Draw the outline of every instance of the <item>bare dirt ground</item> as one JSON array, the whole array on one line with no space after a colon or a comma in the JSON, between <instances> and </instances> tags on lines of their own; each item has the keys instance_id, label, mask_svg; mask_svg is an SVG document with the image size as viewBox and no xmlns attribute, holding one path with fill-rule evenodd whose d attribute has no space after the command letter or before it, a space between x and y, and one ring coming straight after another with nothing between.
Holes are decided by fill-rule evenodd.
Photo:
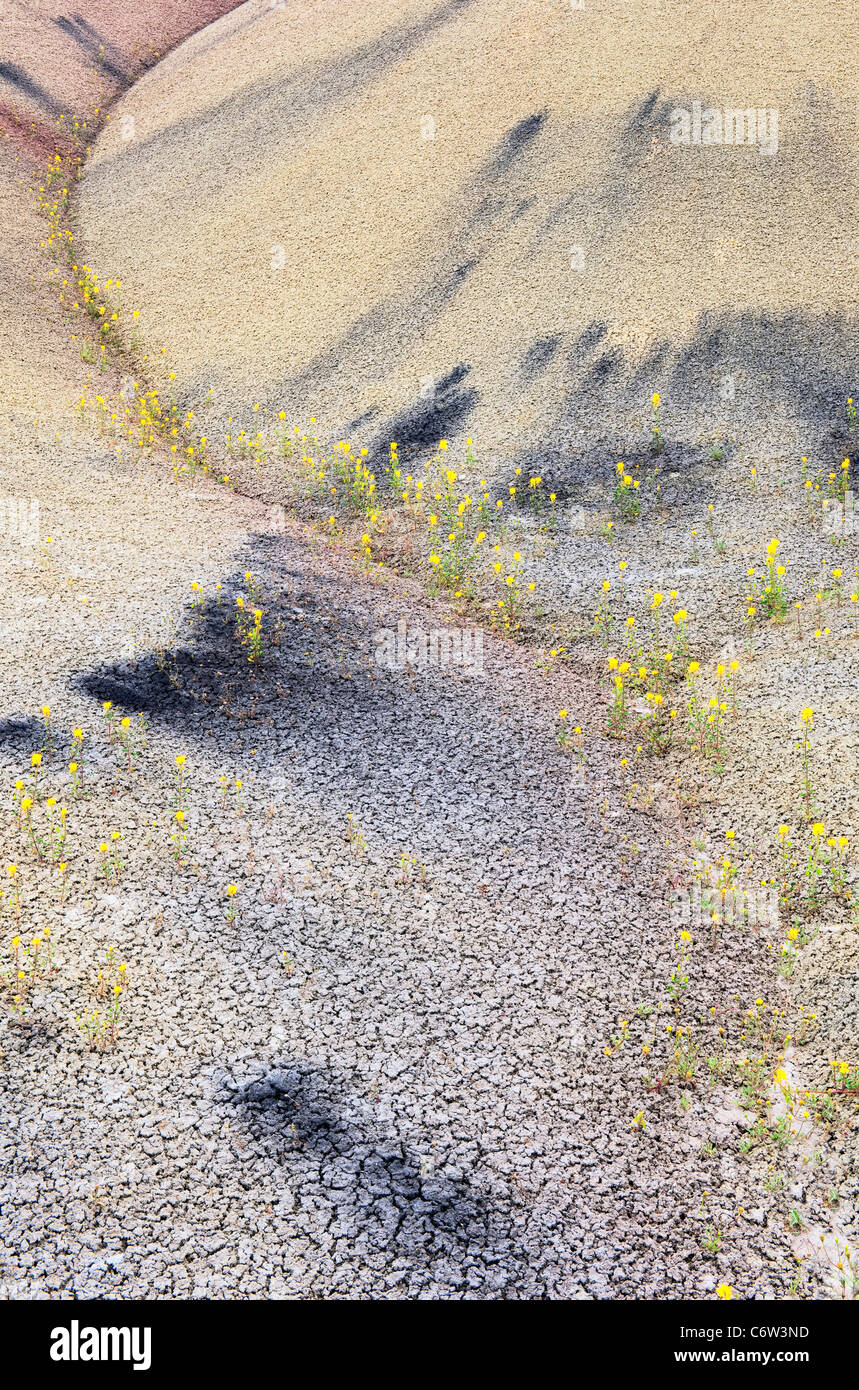
<instances>
[{"instance_id":1,"label":"bare dirt ground","mask_svg":"<svg viewBox=\"0 0 859 1390\"><path fill-rule=\"evenodd\" d=\"M670 24L664 7L398 3L142 7L132 28L123 7L91 6L70 21L40 5L38 36L17 8L6 17L0 176L5 258L0 465L5 520L2 694L4 1024L0 1036L0 1289L6 1298L452 1298L773 1299L855 1296L859 1052L855 903L857 547L847 488L855 436L855 79L846 62L846 12L688 5ZM672 145L671 110L702 103L779 110L779 150ZM467 640L473 660L431 659Z\"/></svg>"}]
</instances>

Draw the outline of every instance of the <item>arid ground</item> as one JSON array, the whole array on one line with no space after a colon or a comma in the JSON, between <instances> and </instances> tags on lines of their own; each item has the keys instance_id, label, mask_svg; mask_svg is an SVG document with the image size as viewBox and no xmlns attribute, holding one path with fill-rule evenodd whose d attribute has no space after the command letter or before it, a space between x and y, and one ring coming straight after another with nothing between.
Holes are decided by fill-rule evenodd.
<instances>
[{"instance_id":1,"label":"arid ground","mask_svg":"<svg viewBox=\"0 0 859 1390\"><path fill-rule=\"evenodd\" d=\"M0 20L0 487L5 595L0 652L0 1294L7 1299L836 1299L859 1295L859 902L857 898L859 553L852 487L857 465L857 89L852 6L596 0L331 0L27 4L4 0Z\"/></svg>"}]
</instances>

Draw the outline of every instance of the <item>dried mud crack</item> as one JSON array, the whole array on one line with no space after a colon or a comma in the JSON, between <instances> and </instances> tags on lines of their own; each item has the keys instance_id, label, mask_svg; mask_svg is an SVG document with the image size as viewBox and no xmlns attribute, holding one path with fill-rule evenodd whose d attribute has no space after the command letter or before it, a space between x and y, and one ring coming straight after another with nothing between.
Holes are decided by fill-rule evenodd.
<instances>
[{"instance_id":1,"label":"dried mud crack","mask_svg":"<svg viewBox=\"0 0 859 1390\"><path fill-rule=\"evenodd\" d=\"M683 165L665 133L676 93L718 76L696 59L710 14L693 5L682 33L666 34L645 5L607 5L600 45L583 28L560 50L560 16L485 0L330 8L322 28L314 6L142 5L137 17L82 2L73 19L10 20L0 79L0 200L4 246L0 429L4 604L0 664L0 1291L2 1299L466 1299L685 1300L855 1297L859 1208L855 716L859 552L848 498L857 358L845 237L851 145L837 119L852 91L837 15L814 29L813 62L832 79L822 104L790 67L805 21L786 34L771 78L789 156L781 163ZM766 3L745 46L713 32L748 81L763 79L757 43L780 16ZM700 230L715 206L714 273L700 269ZM791 199L796 186L813 188L823 211L810 227ZM429 136L424 107L441 71L451 82ZM766 277L760 257L806 263L806 277ZM629 24L645 35L632 64Z\"/></svg>"}]
</instances>

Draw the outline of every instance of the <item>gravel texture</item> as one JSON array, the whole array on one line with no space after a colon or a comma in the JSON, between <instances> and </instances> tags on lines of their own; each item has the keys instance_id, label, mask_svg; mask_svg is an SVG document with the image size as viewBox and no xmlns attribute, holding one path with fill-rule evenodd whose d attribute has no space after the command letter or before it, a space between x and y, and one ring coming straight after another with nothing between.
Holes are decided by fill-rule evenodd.
<instances>
[{"instance_id":1,"label":"gravel texture","mask_svg":"<svg viewBox=\"0 0 859 1390\"><path fill-rule=\"evenodd\" d=\"M854 443L843 414L856 356L833 262L803 283L793 319L772 320L774 290L702 276L692 318L718 298L717 328L701 319L680 353L674 280L657 295L649 274L627 296L676 346L610 370L616 323L576 341L587 385L575 430L545 372L552 316L518 280L508 317L530 302L530 385L514 390L495 346L511 339L492 317L501 264L465 316L449 304L432 330L429 290L401 304L397 250L410 236L404 213L384 234L336 194L364 157L380 83L393 111L402 81L417 90L451 43L465 47L445 101L466 134L436 151L456 188L530 111L547 18L532 5L512 15L474 4L365 6L268 13L246 4L154 67L118 106L79 188L84 251L103 276L118 273L143 313L145 347L167 340L183 404L208 414L213 439L229 410L325 405L325 435L374 408L368 440L400 437L407 458L486 423L489 487L499 497L530 463L557 493L558 527L547 532L522 513L501 544L537 588L519 643L484 632L482 670L379 666L380 632L473 629L477 614L425 594L426 544L393 516L382 566L368 572L353 558L362 525L337 509L341 539L325 538L326 511L283 464L229 465L235 492L175 473L161 454L135 466L72 410L82 392L118 399L120 374L86 367L81 324L47 293L22 133L0 144L0 194L10 219L0 491L39 500L39 545L20 545L7 524L0 736L5 862L19 865L6 890L0 945L51 927L56 961L28 990L23 1021L6 1008L0 1039L0 1296L7 1298L712 1298L725 1282L742 1298L788 1298L802 1258L801 1297L832 1297L839 1241L858 1236L855 1099L804 1123L790 1144L748 1144L756 1119L784 1113L775 1065L800 1092L830 1083L832 1058L858 1063L857 934L844 896L807 915L794 971L778 970L787 923L692 928L688 985L669 991L680 958L676 894L692 885L695 853L716 862L729 844L749 886L775 874L780 822L802 847L798 711L812 705L814 794L828 833L857 837L855 687L857 538L835 545L807 498L797 460L824 480ZM740 659L738 695L719 772L677 739L663 758L606 736L608 655L623 655L623 618L645 625L653 590L677 590L709 689L717 659ZM718 55L696 67L698 7L680 36L652 22L635 63L621 41L626 21L610 6L613 112L645 98L660 42L677 90L694 90ZM66 888L19 831L12 790L44 743L42 705L49 704L54 751L44 756L34 826L45 826L47 793L68 807ZM468 375L453 376L424 409L379 381L409 319L417 374L485 354L477 409L466 408ZM747 575L777 535L802 623L745 625ZM518 150L559 149L558 94L543 67L548 111L489 174L488 210L558 167L517 165ZM255 272L257 252L289 237L318 268L318 282L284 314ZM99 1003L96 977L110 947L128 968L115 1048L89 1052L76 1020ZM736 1070L713 1070L710 1059L755 1055L761 1039L747 1012L765 1007L792 1039L770 1049L762 1105L746 1105ZM423 259L427 284L474 251L475 230L451 204L437 222L438 262ZM642 517L625 527L610 500L617 458L641 469ZM308 174L326 140L329 207L324 237L306 235ZM265 656L255 668L236 637L236 596L264 608ZM103 702L146 728L129 770L104 721ZM642 399L663 390L665 447L654 479ZM815 31L814 58L846 84L836 52L840 6ZM693 1077L665 1081L680 1026L700 1050ZM614 187L654 188L630 150L602 176ZM176 757L184 757L186 838L178 863L173 852ZM593 634L593 613L605 578L618 622L604 647ZM498 106L469 123L488 46ZM555 742L560 708L583 730L583 764ZM709 407L729 341L739 395ZM67 771L75 727L83 730L84 795L73 796ZM795 17L776 46L779 72L802 46L803 21ZM118 831L122 876L105 879L100 849ZM764 5L738 61L780 20ZM116 117L134 110L139 136L120 152ZM265 220L290 186L290 233ZM394 138L368 176L384 185L399 145ZM832 231L822 214L810 233L819 252ZM318 104L292 100L314 72ZM790 247L797 225L783 206L778 226ZM291 43L272 44L272 24L287 26ZM352 259L355 229L372 245Z\"/></svg>"},{"instance_id":2,"label":"gravel texture","mask_svg":"<svg viewBox=\"0 0 859 1390\"><path fill-rule=\"evenodd\" d=\"M79 200L81 232L93 261L121 279L153 355L165 346L182 395L193 405L212 388L220 421L259 402L323 420L334 437L434 447L439 437L473 436L491 466L629 430L656 389L671 407L673 432L688 440L725 419L718 391L730 374L745 415L814 414L821 391L837 395L856 379L855 263L857 95L849 2L785 7L776 1L685 4L681 14L650 0L605 0L576 9L562 0L390 0L346 6L336 0L277 8L248 3L182 45L119 101L93 152ZM736 107L778 111L778 148L671 144L671 112L697 102L720 111Z\"/></svg>"},{"instance_id":3,"label":"gravel texture","mask_svg":"<svg viewBox=\"0 0 859 1390\"><path fill-rule=\"evenodd\" d=\"M776 1297L791 1266L787 1234L778 1218L742 1218L726 1252L709 1259L700 1249L696 1204L706 1189L723 1212L751 1204L760 1165L735 1157L744 1117L721 1088L703 1090L685 1115L675 1091L644 1099L633 1055L608 1063L601 1052L620 1015L663 997L674 946L658 887L671 827L624 806L615 758L596 748L582 783L544 734L554 690L536 681L525 657L489 640L485 680L382 673L368 662L371 632L405 613L412 624L439 621L415 595L363 584L292 536L256 546L247 561L282 614L283 634L263 677L249 681L217 611L189 653L181 642L172 681L151 660L85 672L69 683L61 720L92 730L92 798L72 806L71 905L54 915L59 968L35 993L31 1027L11 1029L4 1044L4 1112L17 1118L4 1163L3 1233L8 1295L155 1296L696 1297L724 1278L754 1295ZM116 1052L88 1055L76 1041L71 1020L93 989L97 960L112 943L129 966L129 991ZM764 944L735 939L703 964L693 990L698 1009L752 999L769 984ZM116 773L97 727L101 699L150 715L150 741L137 774ZM164 814L176 750L188 756L190 861L180 873L170 863ZM108 828L121 830L125 869L119 886L99 887L97 844ZM242 774L245 813L219 812L219 773ZM36 742L27 724L5 739L10 780ZM397 883L402 851L426 865L426 885ZM343 834L351 812L367 837L360 858ZM649 1128L631 1130L630 1096L642 1094ZM238 921L224 922L225 883L237 883ZM588 687L565 681L565 692L587 709ZM713 1159L700 1152L708 1136L719 1144Z\"/></svg>"}]
</instances>

